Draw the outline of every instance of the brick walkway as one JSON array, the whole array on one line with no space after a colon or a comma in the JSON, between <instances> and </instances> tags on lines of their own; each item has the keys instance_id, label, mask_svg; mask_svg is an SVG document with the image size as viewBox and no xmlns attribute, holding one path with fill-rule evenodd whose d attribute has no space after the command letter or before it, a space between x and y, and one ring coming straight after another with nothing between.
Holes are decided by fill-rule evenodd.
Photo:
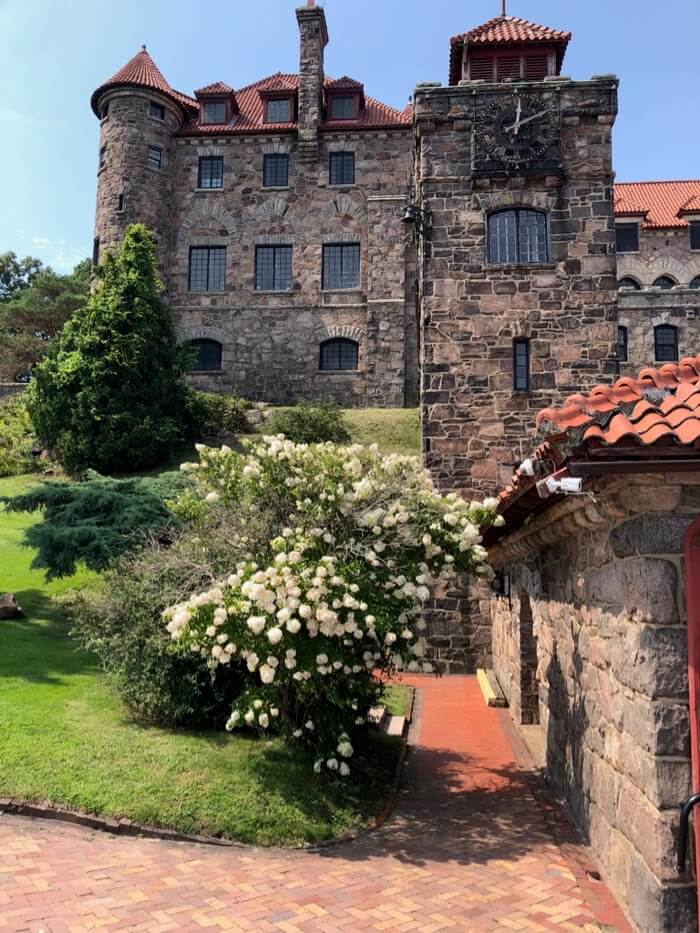
<instances>
[{"instance_id":1,"label":"brick walkway","mask_svg":"<svg viewBox=\"0 0 700 933\"><path fill-rule=\"evenodd\" d=\"M587 859L547 797L514 762L513 744L504 714L485 708L474 677L449 679L415 678L412 682L421 687L416 731L419 745L409 760L404 789L394 816L379 830L350 843L314 852L212 847L116 837L68 825L0 815L0 930L54 933L98 929L159 931L180 930L313 931L562 930L629 929L603 885L586 879Z\"/></svg>"}]
</instances>

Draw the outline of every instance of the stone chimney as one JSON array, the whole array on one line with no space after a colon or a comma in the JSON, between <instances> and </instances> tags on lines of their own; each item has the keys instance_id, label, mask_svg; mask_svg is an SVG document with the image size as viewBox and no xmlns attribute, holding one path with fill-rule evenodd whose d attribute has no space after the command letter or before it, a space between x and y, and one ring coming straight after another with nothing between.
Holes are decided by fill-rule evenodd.
<instances>
[{"instance_id":1,"label":"stone chimney","mask_svg":"<svg viewBox=\"0 0 700 933\"><path fill-rule=\"evenodd\" d=\"M296 14L300 32L300 56L298 102L298 121L299 157L302 162L311 162L317 159L319 154L318 132L323 118L324 65L324 49L328 41L328 35L324 9L315 6L314 0L308 0L307 6L298 8Z\"/></svg>"}]
</instances>

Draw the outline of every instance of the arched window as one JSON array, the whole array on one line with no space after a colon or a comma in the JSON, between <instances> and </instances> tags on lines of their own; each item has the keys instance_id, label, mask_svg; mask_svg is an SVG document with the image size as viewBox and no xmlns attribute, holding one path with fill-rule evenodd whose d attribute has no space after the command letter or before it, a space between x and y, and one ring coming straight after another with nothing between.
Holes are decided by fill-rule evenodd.
<instances>
[{"instance_id":1,"label":"arched window","mask_svg":"<svg viewBox=\"0 0 700 933\"><path fill-rule=\"evenodd\" d=\"M202 338L191 341L191 346L197 350L197 356L191 367L191 371L198 372L222 370L222 344L214 340Z\"/></svg>"},{"instance_id":2,"label":"arched window","mask_svg":"<svg viewBox=\"0 0 700 933\"><path fill-rule=\"evenodd\" d=\"M659 325L654 328L655 360L659 362L674 362L678 360L678 341L677 328L672 325Z\"/></svg>"},{"instance_id":3,"label":"arched window","mask_svg":"<svg viewBox=\"0 0 700 933\"><path fill-rule=\"evenodd\" d=\"M358 365L358 343L346 338L335 338L323 342L320 346L320 369L325 371L356 370Z\"/></svg>"},{"instance_id":4,"label":"arched window","mask_svg":"<svg viewBox=\"0 0 700 933\"><path fill-rule=\"evenodd\" d=\"M618 287L621 291L623 289L640 290L641 288L640 283L631 277L627 276L619 280Z\"/></svg>"},{"instance_id":5,"label":"arched window","mask_svg":"<svg viewBox=\"0 0 700 933\"><path fill-rule=\"evenodd\" d=\"M700 276L698 276L691 280L689 284L689 288L694 289L700 289Z\"/></svg>"},{"instance_id":6,"label":"arched window","mask_svg":"<svg viewBox=\"0 0 700 933\"><path fill-rule=\"evenodd\" d=\"M547 227L547 217L543 212L527 209L514 209L495 212L487 218L488 262L500 264L523 263L540 263L547 262L549 257Z\"/></svg>"},{"instance_id":7,"label":"arched window","mask_svg":"<svg viewBox=\"0 0 700 933\"><path fill-rule=\"evenodd\" d=\"M653 287L667 290L674 288L676 284L674 280L668 276L662 276L653 281Z\"/></svg>"},{"instance_id":8,"label":"arched window","mask_svg":"<svg viewBox=\"0 0 700 933\"><path fill-rule=\"evenodd\" d=\"M617 358L619 362L627 362L628 358L628 330L626 326L619 325L617 329Z\"/></svg>"}]
</instances>

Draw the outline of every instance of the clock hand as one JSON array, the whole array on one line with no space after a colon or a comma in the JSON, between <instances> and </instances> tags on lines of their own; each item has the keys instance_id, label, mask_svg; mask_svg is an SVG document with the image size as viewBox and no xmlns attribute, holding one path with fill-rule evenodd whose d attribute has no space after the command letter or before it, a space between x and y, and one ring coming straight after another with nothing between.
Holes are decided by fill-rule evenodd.
<instances>
[{"instance_id":1,"label":"clock hand","mask_svg":"<svg viewBox=\"0 0 700 933\"><path fill-rule=\"evenodd\" d=\"M515 129L517 135L521 126L526 124L542 116L546 115L549 111L542 111L521 120L519 118L516 123L512 124L511 126L505 127L505 131L508 132Z\"/></svg>"}]
</instances>

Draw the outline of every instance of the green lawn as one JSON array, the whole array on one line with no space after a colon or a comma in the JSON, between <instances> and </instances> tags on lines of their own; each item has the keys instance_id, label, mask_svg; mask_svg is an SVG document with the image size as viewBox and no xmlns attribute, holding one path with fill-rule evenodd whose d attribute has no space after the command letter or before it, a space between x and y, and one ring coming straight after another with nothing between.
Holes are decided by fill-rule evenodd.
<instances>
[{"instance_id":1,"label":"green lawn","mask_svg":"<svg viewBox=\"0 0 700 933\"><path fill-rule=\"evenodd\" d=\"M279 740L268 742L222 732L200 733L164 730L133 719L106 682L92 657L76 650L67 635L67 621L52 597L73 587L89 584L90 576L86 571L71 579L46 584L40 571L30 570L32 553L21 547L22 533L34 517L21 514L7 515L0 509L0 591L13 591L27 614L26 620L0 621L0 795L53 803L116 818L123 817L151 825L219 835L258 844L295 844L340 836L367 823L381 808L388 795L399 744L378 735L372 739L365 767L356 766L353 782L322 781L313 776L306 754L285 747ZM35 481L30 478L0 479L0 496L19 492Z\"/></svg>"},{"instance_id":2,"label":"green lawn","mask_svg":"<svg viewBox=\"0 0 700 933\"><path fill-rule=\"evenodd\" d=\"M419 456L421 452L420 421L419 408L403 409L373 409L348 409L344 412L350 427L352 442L365 445L377 443L383 453L394 453Z\"/></svg>"},{"instance_id":3,"label":"green lawn","mask_svg":"<svg viewBox=\"0 0 700 933\"><path fill-rule=\"evenodd\" d=\"M409 687L393 684L386 688L384 696L384 702L389 713L393 715L402 716L407 716L410 710L413 691Z\"/></svg>"}]
</instances>

